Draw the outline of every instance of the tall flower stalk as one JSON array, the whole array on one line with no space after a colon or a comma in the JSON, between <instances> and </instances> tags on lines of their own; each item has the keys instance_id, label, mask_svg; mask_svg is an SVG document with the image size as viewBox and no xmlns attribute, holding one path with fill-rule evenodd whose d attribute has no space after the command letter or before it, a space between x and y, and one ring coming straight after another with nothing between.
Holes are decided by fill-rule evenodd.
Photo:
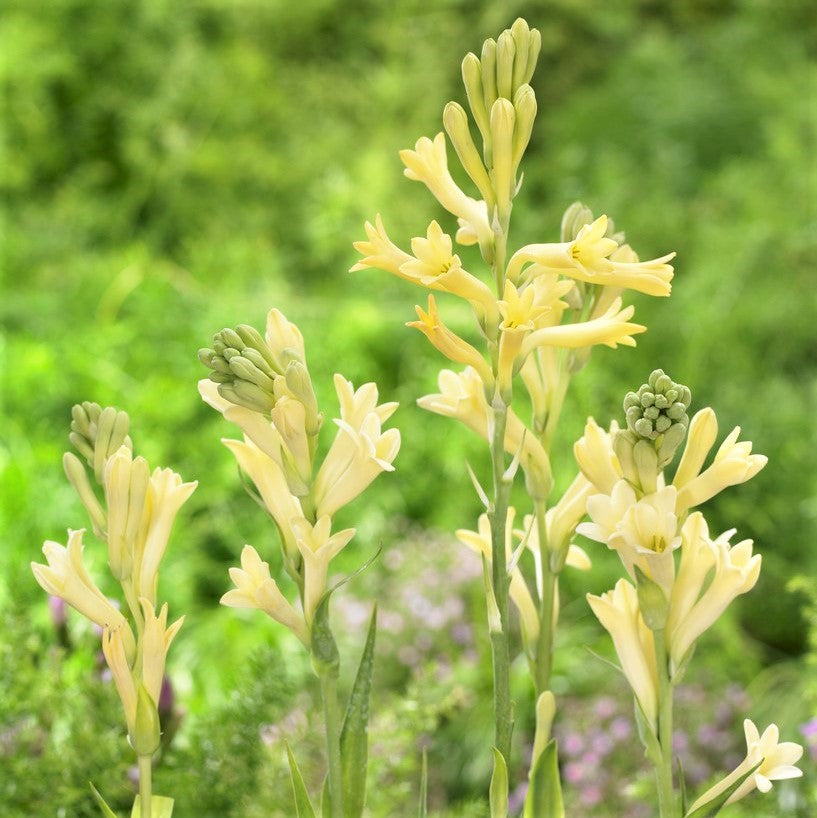
<instances>
[{"instance_id":1,"label":"tall flower stalk","mask_svg":"<svg viewBox=\"0 0 817 818\"><path fill-rule=\"evenodd\" d=\"M418 320L412 322L447 359L466 367L458 373L444 368L439 377L440 392L418 399L420 407L461 421L487 441L491 465L491 486L486 490L474 480L487 516L477 532L459 531L459 538L482 553L493 664L495 739L495 768L491 807L497 815L508 809L499 781L508 778L512 760L513 708L510 679L510 601L519 609L523 643L537 697L539 748L547 748L554 701L550 687L559 602L559 575L566 564L586 569L590 561L570 542L592 487L580 473L560 500L552 498L551 449L570 378L584 366L594 345L631 346L645 327L631 322L634 307L621 304L625 288L659 296L669 296L673 254L642 263L605 215L598 218L578 202L565 212L558 242L525 245L511 252L510 233L514 200L522 184L520 165L532 133L537 107L531 81L539 54L541 34L519 18L510 29L484 43L480 56L468 53L461 67L470 116L458 102L448 102L443 113L444 133L418 140L413 150L400 151L407 178L422 182L458 223L454 240L433 220L424 235L412 239L410 253L391 242L380 216L365 226L367 239L354 245L363 257L352 269L376 267L429 290L427 309L417 306ZM434 294L447 294L466 300L474 313L473 343L458 335L444 322ZM558 787L554 749L533 754L528 810L543 816L543 787L536 785L538 764L552 765L551 788ZM519 530L511 529L515 511L508 505L512 484L521 466L531 507ZM448 169L446 134L477 195L474 199L457 185ZM478 246L484 276L473 275L454 251L454 243ZM527 425L514 408L523 390L534 412ZM533 577L525 576L533 562ZM475 142L471 122L479 133Z\"/></svg>"},{"instance_id":2,"label":"tall flower stalk","mask_svg":"<svg viewBox=\"0 0 817 818\"><path fill-rule=\"evenodd\" d=\"M177 513L196 488L197 483L185 483L173 470L156 468L151 472L144 457L133 457L127 413L88 402L73 407L70 440L85 462L70 451L63 456L65 473L88 512L95 536L107 545L109 571L121 586L125 606L117 605L101 592L83 564L84 529L68 531L67 546L49 540L42 546L48 564L32 563L33 576L45 591L64 600L102 630L102 651L123 706L129 742L136 754L139 774L139 792L132 813L137 818L170 818L174 800L152 794L152 761L160 746L160 723L158 707L168 649L183 623L183 616L168 627L168 603L157 609L159 569ZM95 788L93 793L106 817L115 815ZM88 478L89 470L97 487Z\"/></svg>"},{"instance_id":3,"label":"tall flower stalk","mask_svg":"<svg viewBox=\"0 0 817 818\"><path fill-rule=\"evenodd\" d=\"M355 528L333 531L333 518L339 510L363 492L380 473L391 470L400 446L399 430L382 428L397 408L397 403L378 404L378 389L373 382L356 388L339 373L333 378L340 406L336 437L321 460L319 456L319 435L324 418L317 405L300 330L275 309L269 312L264 336L248 324L216 333L211 347L200 350L199 358L212 372L198 384L203 399L243 431L243 440L224 439L242 471L255 486L251 492L277 525L285 570L297 589L297 603L292 605L271 575L269 566L252 546L246 544L241 555L241 567L229 569L235 588L224 594L221 601L226 606L259 609L289 629L307 648L318 679L325 720L327 771L325 814L333 818L359 818L364 808L367 758L366 736L375 634L374 610L357 675L343 716L338 689L340 657L330 624L328 574L331 560L353 539ZM298 815L307 816L315 814L292 752L288 753Z\"/></svg>"},{"instance_id":4,"label":"tall flower stalk","mask_svg":"<svg viewBox=\"0 0 817 818\"><path fill-rule=\"evenodd\" d=\"M773 780L801 775L795 764L803 749L794 743L778 744L778 728L771 724L761 737L753 723L746 720L747 758L721 782L687 806L681 769L676 791L673 772L673 695L692 657L697 641L737 596L749 592L758 580L762 556L754 554L751 539L732 544L735 528L713 538L701 512L694 509L724 489L752 478L766 465L766 456L753 454L751 442L738 441L740 430L737 426L718 449L710 466L703 468L718 435L714 410L705 407L689 421L690 389L674 382L661 370L655 370L637 391L629 392L624 401L626 428L620 430L614 422L608 434L590 419L575 451L579 465L594 491L586 503L591 522L580 524L577 531L617 552L629 577L601 596L587 595L591 608L612 638L623 672L633 690L640 735L654 769L660 818L704 818L746 795L756 787L765 793ZM686 444L671 482L664 472L686 437Z\"/></svg>"}]
</instances>

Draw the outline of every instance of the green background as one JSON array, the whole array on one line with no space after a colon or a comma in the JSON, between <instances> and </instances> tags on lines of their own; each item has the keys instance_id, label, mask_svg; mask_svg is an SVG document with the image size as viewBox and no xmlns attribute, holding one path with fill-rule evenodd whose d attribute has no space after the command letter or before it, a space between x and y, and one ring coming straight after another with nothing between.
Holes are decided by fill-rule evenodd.
<instances>
[{"instance_id":1,"label":"green background","mask_svg":"<svg viewBox=\"0 0 817 818\"><path fill-rule=\"evenodd\" d=\"M815 279L815 20L810 2L683 0L676 2L344 2L11 0L5 6L0 46L4 97L0 448L0 603L5 651L0 681L0 789L13 815L55 815L61 798L70 815L92 814L84 788L87 776L115 790L123 771L99 775L128 752L117 734L98 742L96 730L56 745L55 730L76 734L86 711L116 724L116 705L97 712L77 690L87 686L95 638L72 619L72 649L56 653L45 600L29 571L43 541L85 524L83 511L60 473L72 403L91 400L128 409L136 450L200 483L177 525L163 572L161 594L188 620L173 652L171 668L187 718L162 770L168 789L195 802L194 764L210 771L231 754L244 761L210 778L255 791L260 815L284 800L271 784L282 768L277 748L267 757L257 746L257 708L283 708L310 681L302 659L276 626L216 607L242 545L249 541L277 566L271 528L240 487L234 463L218 439L234 432L197 397L198 351L219 328L245 322L260 326L273 305L301 327L319 398L329 417L335 412L332 373L378 383L383 399L402 403L393 420L404 436L395 474L382 477L342 518L360 530L341 567L353 568L382 543L442 572L456 570L462 556L449 531L474 525L478 504L464 472L465 459L487 475L486 451L468 433L415 407L416 398L433 390L442 361L419 334L404 327L423 292L376 270L348 275L364 220L382 211L392 238L404 245L435 217L450 233L455 226L420 186L403 178L397 151L441 129L441 109L448 99L462 100L460 58L521 15L542 31L542 55L532 83L540 105L512 223L511 245L557 239L560 214L575 198L612 217L642 258L678 251L672 298L632 297L638 321L649 326L635 350L597 350L572 386L553 460L560 487L575 473L570 447L590 413L604 425L619 415L622 395L658 366L693 389L693 408L714 407L724 436L736 424L770 462L757 478L708 504L710 527L754 538L765 563L760 581L700 648L701 684L736 682L756 692L752 710L782 723L790 738L817 709L805 592L787 588L794 574L813 578L817 568L817 351ZM404 729L406 762L383 771L381 790L394 813L372 801L372 815L405 814L393 804L416 787L416 732L427 733L437 760L432 796L453 815L479 815L488 760L467 764L450 746L467 746L467 718L438 704L428 661L399 674L383 669L381 709ZM581 595L609 587L619 567L594 545L591 577L568 580L565 618L578 629L567 641L564 679L586 678L582 639L608 650L582 608ZM488 685L489 661L480 636L472 657L451 656L456 690L476 692ZM364 601L400 580L377 566L350 593ZM483 613L475 580L461 587L481 631ZM228 801L212 814L254 816L249 801ZM764 711L762 692L785 683L788 696ZM520 737L528 725L524 673L520 668ZM105 560L92 543L85 549L98 576ZM31 745L13 738L21 721L33 729ZM289 682L271 680L269 662L287 669ZM352 628L346 637L356 653L363 636ZM435 644L447 637L417 629Z\"/></svg>"}]
</instances>

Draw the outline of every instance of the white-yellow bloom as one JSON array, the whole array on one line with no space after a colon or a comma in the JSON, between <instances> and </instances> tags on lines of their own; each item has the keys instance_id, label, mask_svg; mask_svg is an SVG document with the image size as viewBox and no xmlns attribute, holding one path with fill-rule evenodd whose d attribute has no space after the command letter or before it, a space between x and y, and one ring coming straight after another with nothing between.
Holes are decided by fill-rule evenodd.
<instances>
[{"instance_id":1,"label":"white-yellow bloom","mask_svg":"<svg viewBox=\"0 0 817 818\"><path fill-rule=\"evenodd\" d=\"M374 412L379 418L381 423L385 423L395 412L399 404L395 402L386 402L382 404L378 404L379 395L377 385L373 382L364 383L356 391L352 382L346 379L341 374L335 373L334 378L334 383L340 406L341 419L354 427L360 426L368 414Z\"/></svg>"},{"instance_id":2,"label":"white-yellow bloom","mask_svg":"<svg viewBox=\"0 0 817 818\"><path fill-rule=\"evenodd\" d=\"M272 308L267 315L265 338L268 347L280 370L285 372L288 362L295 360L305 363L305 350L303 337L298 327L287 319L278 309Z\"/></svg>"},{"instance_id":3,"label":"white-yellow bloom","mask_svg":"<svg viewBox=\"0 0 817 818\"><path fill-rule=\"evenodd\" d=\"M744 540L734 545L729 542L735 530L726 532L713 541L709 538L707 528L700 515L692 515L684 526L681 565L672 591L669 619L667 625L670 654L673 666L677 668L696 641L722 614L736 597L751 590L757 582L761 566L761 555L753 555L751 540Z\"/></svg>"},{"instance_id":4,"label":"white-yellow bloom","mask_svg":"<svg viewBox=\"0 0 817 818\"><path fill-rule=\"evenodd\" d=\"M651 728L655 731L657 720L658 679L653 634L646 626L640 612L636 589L626 580L620 579L614 589L600 596L588 594L587 598L592 610L602 625L611 635L622 669Z\"/></svg>"},{"instance_id":5,"label":"white-yellow bloom","mask_svg":"<svg viewBox=\"0 0 817 818\"><path fill-rule=\"evenodd\" d=\"M128 578L133 571L134 553L137 547L137 537L144 522L147 506L147 499L150 476L148 462L142 457L133 458L131 449L123 444L106 462L104 469L104 489L107 508L107 537L109 564L114 577L121 581Z\"/></svg>"},{"instance_id":6,"label":"white-yellow bloom","mask_svg":"<svg viewBox=\"0 0 817 818\"><path fill-rule=\"evenodd\" d=\"M537 608L523 576L518 566L514 566L510 574L509 596L518 610L522 627L524 642L530 653L534 651L539 631L539 618ZM489 566L492 564L492 535L490 523L487 513L479 516L477 530L458 529L455 533L460 541L475 552L484 556ZM515 515L515 508L508 507L505 532L506 537L505 548L506 560L510 560L512 553L513 522Z\"/></svg>"},{"instance_id":7,"label":"white-yellow bloom","mask_svg":"<svg viewBox=\"0 0 817 818\"><path fill-rule=\"evenodd\" d=\"M304 518L296 518L291 521L291 526L295 534L296 542L304 562L304 607L307 623L311 623L316 609L326 589L329 563L348 543L355 534L355 528L346 529L331 535L331 518L323 514L314 525Z\"/></svg>"},{"instance_id":8,"label":"white-yellow bloom","mask_svg":"<svg viewBox=\"0 0 817 818\"><path fill-rule=\"evenodd\" d=\"M695 414L690 422L685 447L672 483L679 489L696 478L700 474L707 456L717 438L718 426L715 413L711 408L707 407L700 410Z\"/></svg>"},{"instance_id":9,"label":"white-yellow bloom","mask_svg":"<svg viewBox=\"0 0 817 818\"><path fill-rule=\"evenodd\" d=\"M404 172L407 178L423 182L444 208L462 220L461 224L471 234L477 237L480 243L487 246L491 243L493 236L488 218L485 203L468 197L458 186L448 170L444 132L439 132L433 141L424 136L416 142L414 150L400 150L400 157L406 167Z\"/></svg>"},{"instance_id":10,"label":"white-yellow bloom","mask_svg":"<svg viewBox=\"0 0 817 818\"><path fill-rule=\"evenodd\" d=\"M484 384L490 386L493 381L493 374L491 368L477 349L449 329L440 318L435 299L433 295L428 295L428 312L417 306L418 321L407 322L406 326L417 329L425 335L432 344L436 348L450 360L470 366L478 372Z\"/></svg>"},{"instance_id":11,"label":"white-yellow bloom","mask_svg":"<svg viewBox=\"0 0 817 818\"><path fill-rule=\"evenodd\" d=\"M737 442L741 427L735 427L719 448L711 465L701 473L682 485L678 482L678 513L680 514L706 501L727 487L745 482L752 478L766 465L768 459L765 455L752 454L752 443L748 441Z\"/></svg>"},{"instance_id":12,"label":"white-yellow bloom","mask_svg":"<svg viewBox=\"0 0 817 818\"><path fill-rule=\"evenodd\" d=\"M390 240L383 224L381 216L377 213L374 225L367 221L364 226L368 240L355 242L353 247L364 257L350 268L350 272L371 268L380 269L410 281L415 281L414 277L409 273L404 273L401 269L403 264L414 261L414 257L404 251Z\"/></svg>"},{"instance_id":13,"label":"white-yellow bloom","mask_svg":"<svg viewBox=\"0 0 817 818\"><path fill-rule=\"evenodd\" d=\"M163 604L157 617L153 604L143 597L139 599L144 619L144 628L140 642L141 658L141 678L146 690L156 705L158 703L165 670L167 653L173 640L184 622L183 616L167 627L168 603Z\"/></svg>"},{"instance_id":14,"label":"white-yellow bloom","mask_svg":"<svg viewBox=\"0 0 817 818\"><path fill-rule=\"evenodd\" d=\"M588 321L543 327L529 334L523 343L520 353L523 358L538 346L555 346L569 348L580 348L601 344L614 348L619 344L626 346L635 346L636 342L632 336L646 331L646 326L628 322L635 310L632 305L622 308L621 298L616 298L603 315Z\"/></svg>"},{"instance_id":15,"label":"white-yellow bloom","mask_svg":"<svg viewBox=\"0 0 817 818\"><path fill-rule=\"evenodd\" d=\"M91 621L101 627L122 627L125 631L125 639L128 655L133 657L135 649L135 643L126 622L125 618L99 589L88 574L82 559L84 529L73 530L69 529L67 547L53 541L46 541L42 548L47 560L47 565L32 562L31 567L38 584L48 593L62 599Z\"/></svg>"},{"instance_id":16,"label":"white-yellow bloom","mask_svg":"<svg viewBox=\"0 0 817 818\"><path fill-rule=\"evenodd\" d=\"M175 518L182 505L187 501L198 485L197 481L184 483L180 475L168 468L164 469L156 468L150 476L147 500L146 531L141 553L136 561L135 572L138 565L136 585L137 596L142 596L155 604L159 565L164 555Z\"/></svg>"},{"instance_id":17,"label":"white-yellow bloom","mask_svg":"<svg viewBox=\"0 0 817 818\"><path fill-rule=\"evenodd\" d=\"M592 223L581 228L575 240L568 242L526 245L513 255L508 264L508 276L515 280L524 266L532 263L537 265L539 269L553 272L594 285L621 287L657 296L666 296L670 294L673 269L668 263L676 254L671 253L656 259L642 262L619 261L611 258L620 245L614 239L605 237L607 229L607 217L602 215Z\"/></svg>"},{"instance_id":18,"label":"white-yellow bloom","mask_svg":"<svg viewBox=\"0 0 817 818\"><path fill-rule=\"evenodd\" d=\"M613 447L613 438L619 429L614 421L609 433L599 426L591 416L587 421L583 437L574 444L574 455L583 474L598 491L604 494L611 494L614 486L623 476L622 469Z\"/></svg>"},{"instance_id":19,"label":"white-yellow bloom","mask_svg":"<svg viewBox=\"0 0 817 818\"><path fill-rule=\"evenodd\" d=\"M745 758L735 770L707 791L691 805L688 812L692 812L717 798L760 763L760 765L728 799L725 804L734 803L756 789L763 793L770 792L773 781L797 778L802 776L802 771L794 766L803 754L803 746L793 742L779 742L779 728L774 724L769 725L761 735L752 720L746 719L744 725L747 753Z\"/></svg>"},{"instance_id":20,"label":"white-yellow bloom","mask_svg":"<svg viewBox=\"0 0 817 818\"><path fill-rule=\"evenodd\" d=\"M592 521L578 525L577 532L604 544L617 552L630 576L635 579L634 566L638 566L647 576L660 585L669 597L674 578L675 566L673 551L681 545L681 537L678 531L678 519L675 513L677 491L673 486L664 487L639 499L631 485L624 479L615 484L610 495L596 494L587 500L587 511Z\"/></svg>"},{"instance_id":21,"label":"white-yellow bloom","mask_svg":"<svg viewBox=\"0 0 817 818\"><path fill-rule=\"evenodd\" d=\"M127 655L126 641L130 641L134 638L127 623L122 623L112 627L104 626L102 638L102 649L104 657L109 668L123 706L128 732L132 738L135 734L137 703L137 688L131 665L128 660Z\"/></svg>"},{"instance_id":22,"label":"white-yellow bloom","mask_svg":"<svg viewBox=\"0 0 817 818\"><path fill-rule=\"evenodd\" d=\"M266 508L277 524L281 533L284 552L290 561L297 560L297 548L289 523L291 519L302 515L302 509L299 500L290 493L289 486L283 471L279 464L245 436L244 441L222 439L222 443L234 454L242 471L248 475L257 489Z\"/></svg>"},{"instance_id":23,"label":"white-yellow bloom","mask_svg":"<svg viewBox=\"0 0 817 818\"><path fill-rule=\"evenodd\" d=\"M356 411L350 416L356 423L351 423L343 417L334 420L339 430L315 478L312 495L318 517L335 515L336 511L359 495L382 471L394 471L392 463L400 449L400 434L398 429L382 430L381 415L390 416L392 409L385 411L371 411L361 418L362 412ZM342 408L345 401L349 402L349 387L344 386L347 382L336 378L336 386ZM291 517L302 516L299 512Z\"/></svg>"},{"instance_id":24,"label":"white-yellow bloom","mask_svg":"<svg viewBox=\"0 0 817 818\"><path fill-rule=\"evenodd\" d=\"M225 593L220 600L221 604L229 607L259 609L291 630L305 645L309 645L309 633L303 616L293 608L283 595L275 582L271 577L268 562L262 561L255 548L246 544L241 554L241 568L234 567L229 570L230 576L236 587Z\"/></svg>"},{"instance_id":25,"label":"white-yellow bloom","mask_svg":"<svg viewBox=\"0 0 817 818\"><path fill-rule=\"evenodd\" d=\"M311 476L312 466L309 438L306 427L306 410L303 403L294 398L282 396L271 410L271 418L285 448L282 452L286 459L288 477L290 471L294 471L299 480L295 481L289 479L291 489L298 489L301 494L306 493L308 482Z\"/></svg>"}]
</instances>

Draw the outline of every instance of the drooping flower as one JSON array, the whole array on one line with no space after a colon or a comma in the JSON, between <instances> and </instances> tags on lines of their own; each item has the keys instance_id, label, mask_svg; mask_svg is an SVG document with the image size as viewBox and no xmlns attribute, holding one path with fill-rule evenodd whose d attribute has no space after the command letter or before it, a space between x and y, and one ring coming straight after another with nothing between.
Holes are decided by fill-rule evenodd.
<instances>
[{"instance_id":1,"label":"drooping flower","mask_svg":"<svg viewBox=\"0 0 817 818\"><path fill-rule=\"evenodd\" d=\"M233 567L229 572L232 580L236 587L226 592L220 600L221 604L229 607L258 609L263 611L272 618L289 628L305 645L309 646L309 633L303 616L295 610L282 594L276 583L271 577L268 563L262 561L256 550L251 545L245 545L241 555L241 568Z\"/></svg>"}]
</instances>

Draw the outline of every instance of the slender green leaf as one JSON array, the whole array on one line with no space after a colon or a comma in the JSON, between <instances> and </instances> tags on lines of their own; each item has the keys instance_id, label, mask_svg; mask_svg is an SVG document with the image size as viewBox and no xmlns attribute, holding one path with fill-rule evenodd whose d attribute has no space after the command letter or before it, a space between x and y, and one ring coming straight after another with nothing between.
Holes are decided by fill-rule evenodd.
<instances>
[{"instance_id":1,"label":"slender green leaf","mask_svg":"<svg viewBox=\"0 0 817 818\"><path fill-rule=\"evenodd\" d=\"M328 775L324 781L321 799L321 814L322 818L331 818L331 802L329 788Z\"/></svg>"},{"instance_id":2,"label":"slender green leaf","mask_svg":"<svg viewBox=\"0 0 817 818\"><path fill-rule=\"evenodd\" d=\"M564 810L558 766L558 751L555 739L551 739L539 757L531 774L528 792L524 808L524 818L564 818Z\"/></svg>"},{"instance_id":3,"label":"slender green leaf","mask_svg":"<svg viewBox=\"0 0 817 818\"><path fill-rule=\"evenodd\" d=\"M293 753L287 742L286 747L288 758L296 810L296 814L297 818L316 818L316 814L312 805L304 782Z\"/></svg>"},{"instance_id":4,"label":"slender green leaf","mask_svg":"<svg viewBox=\"0 0 817 818\"><path fill-rule=\"evenodd\" d=\"M171 818L174 805L174 799L167 797L153 795L151 798L151 818ZM131 818L141 818L141 796L137 795L132 808Z\"/></svg>"},{"instance_id":5,"label":"slender green leaf","mask_svg":"<svg viewBox=\"0 0 817 818\"><path fill-rule=\"evenodd\" d=\"M363 651L349 700L340 739L342 769L343 805L346 818L361 818L365 801L368 752L368 723L375 647L377 607L375 602Z\"/></svg>"},{"instance_id":6,"label":"slender green leaf","mask_svg":"<svg viewBox=\"0 0 817 818\"><path fill-rule=\"evenodd\" d=\"M102 796L92 783L89 781L89 785L95 800L105 818L118 818L115 812L107 804Z\"/></svg>"},{"instance_id":7,"label":"slender green leaf","mask_svg":"<svg viewBox=\"0 0 817 818\"><path fill-rule=\"evenodd\" d=\"M676 756L676 761L677 775L679 783L679 791L682 813L685 814L688 808L688 802L686 788L685 774L682 761L680 756Z\"/></svg>"},{"instance_id":8,"label":"slender green leaf","mask_svg":"<svg viewBox=\"0 0 817 818\"><path fill-rule=\"evenodd\" d=\"M422 757L420 791L420 798L418 814L418 818L427 818L427 799L428 779L427 756L427 752L424 747Z\"/></svg>"},{"instance_id":9,"label":"slender green leaf","mask_svg":"<svg viewBox=\"0 0 817 818\"><path fill-rule=\"evenodd\" d=\"M507 766L504 757L500 751L493 747L494 767L489 789L490 811L491 818L508 818L508 777Z\"/></svg>"},{"instance_id":10,"label":"slender green leaf","mask_svg":"<svg viewBox=\"0 0 817 818\"><path fill-rule=\"evenodd\" d=\"M759 762L745 774L737 779L727 788L713 799L702 805L693 811L685 814L684 818L709 818L718 814L729 798L748 778L754 774L762 762Z\"/></svg>"}]
</instances>

